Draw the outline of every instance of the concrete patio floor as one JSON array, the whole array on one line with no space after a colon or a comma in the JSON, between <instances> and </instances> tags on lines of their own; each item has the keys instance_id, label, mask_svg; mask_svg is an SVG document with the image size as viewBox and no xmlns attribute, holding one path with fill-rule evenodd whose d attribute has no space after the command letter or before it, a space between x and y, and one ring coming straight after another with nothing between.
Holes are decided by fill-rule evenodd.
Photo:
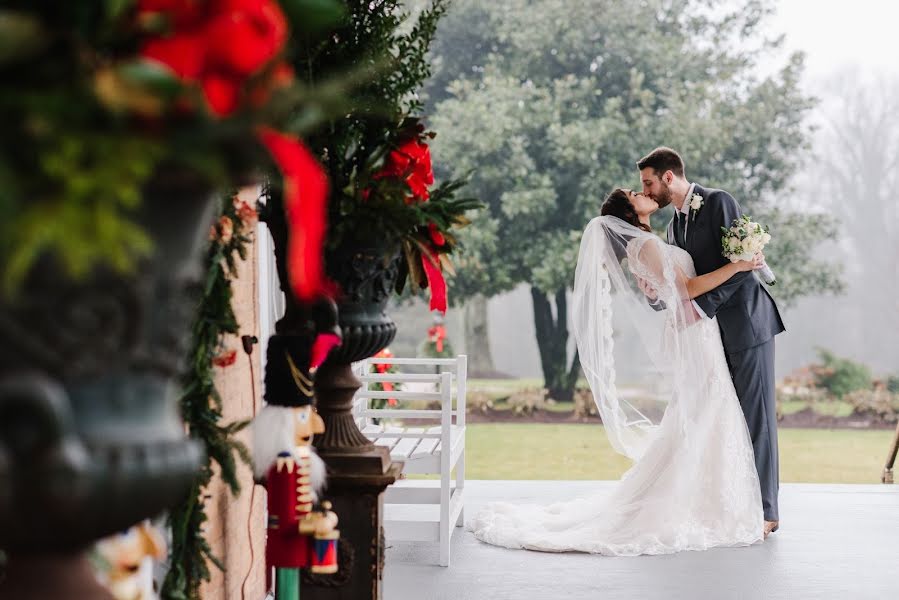
<instances>
[{"instance_id":1,"label":"concrete patio floor","mask_svg":"<svg viewBox=\"0 0 899 600\"><path fill-rule=\"evenodd\" d=\"M855 600L899 597L899 485L848 485L782 484L780 497L782 526L767 542L750 547L631 558L613 558L575 553L551 554L498 548L480 542L462 527L453 534L451 567L437 567L438 545L387 540L384 592L385 600L513 600L722 599ZM550 502L608 489L612 482L562 481L474 481L466 482L466 514L471 517L486 502L497 499L515 502Z\"/></svg>"}]
</instances>

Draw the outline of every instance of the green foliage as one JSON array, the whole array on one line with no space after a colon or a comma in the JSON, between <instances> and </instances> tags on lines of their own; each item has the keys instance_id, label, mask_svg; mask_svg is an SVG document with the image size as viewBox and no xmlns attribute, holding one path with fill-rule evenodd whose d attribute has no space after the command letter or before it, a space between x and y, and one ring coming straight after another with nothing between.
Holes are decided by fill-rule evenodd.
<instances>
[{"instance_id":1,"label":"green foliage","mask_svg":"<svg viewBox=\"0 0 899 600\"><path fill-rule=\"evenodd\" d=\"M487 5L461 0L445 21L433 52L439 68L427 94L435 109L434 126L447 132L435 141L435 152L455 174L475 169L470 189L490 206L480 217L503 235L488 241L477 226L459 236L488 275L468 269L452 282L454 293L463 296L479 292L492 295L525 281L548 293L571 284L574 252L585 223L596 214L604 195L616 186L637 186L635 160L662 142L683 151L691 179L730 190L752 215L774 206L806 147L808 130L802 121L812 102L795 85L802 69L801 57L794 57L779 73L758 81L751 67L772 46L761 39L762 21L771 4L752 2L730 3L731 12L709 17L700 2L686 0L667 4L596 1L573 7L555 1L532 5L520 0L505 0ZM788 243L790 239L823 225L819 218L791 214L789 223L770 223L772 234L794 254L771 253L770 262L778 275L778 297L785 300L834 288L838 275L832 266L810 259L813 246ZM757 52L728 41L739 34L762 45ZM811 269L823 272L819 278L808 275ZM659 219L671 218L667 210Z\"/></svg>"},{"instance_id":2,"label":"green foliage","mask_svg":"<svg viewBox=\"0 0 899 600\"><path fill-rule=\"evenodd\" d=\"M450 231L468 224L464 214L481 206L475 199L456 196L465 178L448 179L431 191L430 199L426 202L406 201L410 190L401 177L379 177L391 152L412 138L427 144L436 134L426 131L420 120L421 102L417 93L432 71L428 53L434 38L438 22L447 10L449 0L433 0L413 18L398 0L371 2L353 0L346 3L344 17L327 40L299 49L292 58L296 72L310 83L347 72L350 67L363 70L360 83L350 91L353 106L338 117L330 118L320 133L308 137L306 141L323 162L330 177L332 190L329 212L328 248L334 249L348 240L360 246L383 247L390 255L402 248L407 259L400 274L397 289L402 293L406 280L410 281L413 292L427 285L421 265L422 255L432 246L428 227L435 227L446 239L446 245L435 249L445 257L456 248L456 238ZM441 260L441 266L450 268L448 260Z\"/></svg>"},{"instance_id":3,"label":"green foliage","mask_svg":"<svg viewBox=\"0 0 899 600\"><path fill-rule=\"evenodd\" d=\"M867 366L835 355L829 351L820 348L818 352L823 365L816 371L816 383L830 392L833 396L840 398L854 391L871 389L872 383L872 374Z\"/></svg>"},{"instance_id":4,"label":"green foliage","mask_svg":"<svg viewBox=\"0 0 899 600\"><path fill-rule=\"evenodd\" d=\"M213 461L219 466L219 474L235 496L240 490L236 469L238 460L251 465L250 453L244 444L235 440L234 435L249 423L245 421L222 424L222 400L216 387L213 359L223 352L225 337L238 334L238 324L232 308L232 281L236 274L237 260L246 258L247 246L251 241L252 229L242 225L230 194L222 199L222 214L234 222L234 235L225 243L219 236L210 243L205 262L207 275L192 332L192 345L187 372L183 379L182 416L189 427L189 435L202 443L207 458L190 492L182 503L172 508L169 514L169 522L172 532L169 569L163 587L163 597L184 600L198 600L201 582L210 580L209 561L222 570L224 565L213 553L210 544L203 534L203 527L207 520L206 512L207 488L213 477Z\"/></svg>"},{"instance_id":5,"label":"green foliage","mask_svg":"<svg viewBox=\"0 0 899 600\"><path fill-rule=\"evenodd\" d=\"M0 230L0 252L6 258L0 266L0 293L12 293L41 254L54 254L73 276L78 277L101 264L121 272L133 269L138 259L152 251L151 242L133 219L141 203L141 192L148 179L162 172L189 171L208 182L209 188L234 186L259 166L268 166L268 156L255 141L259 125L279 127L288 119L303 118L306 127L320 119L308 111L313 89L290 86L271 90L267 72L271 65L262 65L252 77L237 81L244 99L256 92L267 92L268 101L242 107L225 117L214 118L193 81L179 79L172 70L142 59L139 48L166 28L165 19L138 18L136 0L52 3L5 0L0 3L0 111L5 121L0 133L0 208L5 214ZM303 41L315 40L312 29L334 21L341 13L337 0L284 0L284 5L293 22L305 22ZM326 98L338 97L343 88L337 87ZM286 98L290 101L290 115L282 109Z\"/></svg>"},{"instance_id":6,"label":"green foliage","mask_svg":"<svg viewBox=\"0 0 899 600\"><path fill-rule=\"evenodd\" d=\"M765 18L773 9L773 2L749 0L727 2L713 11L705 0L650 1L596 0L585 2L504 0L488 3L460 0L444 20L434 47L435 75L425 90L434 128L444 133L433 143L439 176L472 172L469 192L489 205L459 237L466 249L465 268L449 282L456 301L478 293L492 296L526 282L548 301L535 303L535 322L557 341L546 344L538 333L547 387L572 390L572 371L563 364L568 331L564 323L553 323L553 314L565 314L564 291L572 284L580 235L588 221L597 215L605 195L615 187L639 187L635 161L657 145L668 145L682 151L690 180L731 191L745 210L769 227L774 239L766 255L779 280L773 292L785 304L803 295L839 290L839 270L813 256L814 246L833 230L833 223L823 217L777 211L779 196L789 191L788 182L808 149L809 127L804 120L813 103L796 85L802 73L802 56L794 55L779 71L760 79L755 66L779 45L765 36ZM656 214L653 225L660 228L671 217L671 208Z\"/></svg>"},{"instance_id":7,"label":"green foliage","mask_svg":"<svg viewBox=\"0 0 899 600\"><path fill-rule=\"evenodd\" d=\"M425 357L434 358L450 358L456 356L450 342L446 335L445 327L440 326L440 331L434 327L429 329L427 336L422 344L420 354ZM438 337L442 337L442 342L438 345Z\"/></svg>"},{"instance_id":8,"label":"green foliage","mask_svg":"<svg viewBox=\"0 0 899 600\"><path fill-rule=\"evenodd\" d=\"M41 152L32 166L38 176L23 181L19 174L0 170L0 201L14 217L0 223L0 252L7 257L2 272L4 289L12 290L20 283L33 261L44 252L55 253L72 276L84 276L95 263L105 261L120 271L131 270L137 259L153 250L151 241L131 219L141 200L141 187L161 153L160 145L146 140L59 131L54 128L41 135Z\"/></svg>"},{"instance_id":9,"label":"green foliage","mask_svg":"<svg viewBox=\"0 0 899 600\"><path fill-rule=\"evenodd\" d=\"M633 464L615 451L595 424L469 423L466 432L466 476L471 479L510 480L615 480L620 478ZM823 483L877 483L883 468L883 454L889 445L894 432L886 430L846 430L781 428L778 433L780 448L780 479L784 482ZM566 448L564 459L559 459L559 448Z\"/></svg>"},{"instance_id":10,"label":"green foliage","mask_svg":"<svg viewBox=\"0 0 899 600\"><path fill-rule=\"evenodd\" d=\"M801 297L823 293L841 294L846 290L843 278L843 265L830 263L814 258L813 249L823 241L837 239L840 231L836 219L826 214L818 213L802 214L783 211L776 208L768 208L757 215L758 221L767 226L773 238L764 250L767 261L777 276L776 289L769 288L781 305L790 306Z\"/></svg>"}]
</instances>

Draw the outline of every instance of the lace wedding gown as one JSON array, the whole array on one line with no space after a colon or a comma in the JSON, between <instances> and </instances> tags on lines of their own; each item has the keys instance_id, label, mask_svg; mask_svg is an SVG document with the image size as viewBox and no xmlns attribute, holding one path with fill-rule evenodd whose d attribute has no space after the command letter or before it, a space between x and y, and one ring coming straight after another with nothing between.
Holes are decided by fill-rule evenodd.
<instances>
[{"instance_id":1,"label":"lace wedding gown","mask_svg":"<svg viewBox=\"0 0 899 600\"><path fill-rule=\"evenodd\" d=\"M758 479L748 430L729 375L716 320L708 318L687 326L682 308L674 294L684 278L696 276L689 253L629 228L615 218L603 217L602 227L582 243L575 288L581 316L575 318L582 361L613 447L636 461L609 493L542 506L492 502L467 524L478 540L499 546L551 552L578 551L614 556L669 553L725 546L746 546L762 540L763 516ZM610 300L616 279L627 273L650 279L657 289L668 287L670 293L661 295L672 309L646 312L646 299L640 296L640 325L654 321L658 337L653 338L645 328L634 336L664 348L648 348L650 361L667 362L667 375L673 384L661 415L654 420L638 407L630 406L615 386L614 350L609 314L616 303ZM624 255L629 268L615 271ZM622 279L617 287L626 288ZM598 264L581 266L594 260Z\"/></svg>"}]
</instances>

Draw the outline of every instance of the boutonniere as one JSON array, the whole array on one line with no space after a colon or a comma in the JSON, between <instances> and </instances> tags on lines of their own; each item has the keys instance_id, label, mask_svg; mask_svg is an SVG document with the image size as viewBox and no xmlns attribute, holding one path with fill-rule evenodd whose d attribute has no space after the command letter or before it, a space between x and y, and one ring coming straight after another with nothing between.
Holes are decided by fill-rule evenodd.
<instances>
[{"instance_id":1,"label":"boutonniere","mask_svg":"<svg viewBox=\"0 0 899 600\"><path fill-rule=\"evenodd\" d=\"M692 212L691 219L693 221L695 221L698 212L704 204L703 198L698 194L693 194L690 200L690 204L689 205Z\"/></svg>"}]
</instances>

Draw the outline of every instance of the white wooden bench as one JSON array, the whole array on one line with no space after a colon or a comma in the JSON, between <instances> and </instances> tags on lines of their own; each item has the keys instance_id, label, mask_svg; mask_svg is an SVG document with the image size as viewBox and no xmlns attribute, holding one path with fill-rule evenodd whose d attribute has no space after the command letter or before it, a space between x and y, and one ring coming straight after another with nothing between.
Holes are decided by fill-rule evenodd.
<instances>
[{"instance_id":1,"label":"white wooden bench","mask_svg":"<svg viewBox=\"0 0 899 600\"><path fill-rule=\"evenodd\" d=\"M416 479L403 479L388 488L385 494L385 534L388 539L412 541L439 541L440 565L449 566L451 536L456 526L462 526L464 517L463 495L465 476L465 403L467 368L467 356L461 355L451 359L370 358L361 363L358 373L363 384L354 399L354 414L360 430L377 445L389 447L392 459L404 461L404 474L440 474L440 480ZM390 398L405 401L439 401L440 409L371 408L370 400ZM370 386L376 383L403 384L406 389L399 391L373 391ZM390 364L399 368L397 373L369 374L374 364ZM408 426L403 421L409 419L431 421L436 424ZM438 373L408 373L408 366L423 368Z\"/></svg>"}]
</instances>

